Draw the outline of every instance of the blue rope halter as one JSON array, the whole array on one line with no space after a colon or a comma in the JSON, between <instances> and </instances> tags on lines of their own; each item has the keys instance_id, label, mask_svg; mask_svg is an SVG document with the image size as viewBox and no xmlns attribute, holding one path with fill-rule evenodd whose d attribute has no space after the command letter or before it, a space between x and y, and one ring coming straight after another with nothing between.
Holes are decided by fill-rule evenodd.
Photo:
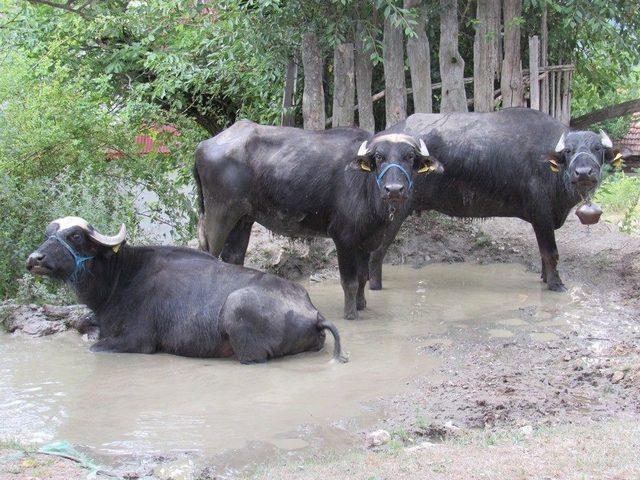
<instances>
[{"instance_id":1,"label":"blue rope halter","mask_svg":"<svg viewBox=\"0 0 640 480\"><path fill-rule=\"evenodd\" d=\"M385 166L376 177L376 181L380 189L380 183L383 177L388 171L389 169L394 168L398 168L406 177L408 182L409 190L411 190L413 186L413 182L408 172L401 165L394 163L390 163Z\"/></svg>"},{"instance_id":2,"label":"blue rope halter","mask_svg":"<svg viewBox=\"0 0 640 480\"><path fill-rule=\"evenodd\" d=\"M69 252L73 256L75 264L75 268L69 278L73 281L77 281L77 276L84 267L84 264L89 260L90 260L96 257L92 256L87 256L89 257L82 256L72 247L66 242L58 232L57 232L49 238L55 239L65 247Z\"/></svg>"}]
</instances>

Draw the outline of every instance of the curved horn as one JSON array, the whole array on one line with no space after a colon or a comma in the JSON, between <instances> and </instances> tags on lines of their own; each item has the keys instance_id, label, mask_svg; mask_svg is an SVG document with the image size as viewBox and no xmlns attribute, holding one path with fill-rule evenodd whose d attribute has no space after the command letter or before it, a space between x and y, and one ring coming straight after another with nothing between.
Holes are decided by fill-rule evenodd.
<instances>
[{"instance_id":1,"label":"curved horn","mask_svg":"<svg viewBox=\"0 0 640 480\"><path fill-rule=\"evenodd\" d=\"M555 148L555 152L559 153L563 151L565 147L565 133L563 133L560 138Z\"/></svg>"},{"instance_id":2,"label":"curved horn","mask_svg":"<svg viewBox=\"0 0 640 480\"><path fill-rule=\"evenodd\" d=\"M99 244L104 246L113 247L120 245L126 238L126 228L123 223L118 234L114 236L107 236L100 233L96 230L90 231L89 234L90 238Z\"/></svg>"},{"instance_id":3,"label":"curved horn","mask_svg":"<svg viewBox=\"0 0 640 480\"><path fill-rule=\"evenodd\" d=\"M611 149L613 146L612 142L608 135L602 130L600 130L600 136L603 147Z\"/></svg>"},{"instance_id":4,"label":"curved horn","mask_svg":"<svg viewBox=\"0 0 640 480\"><path fill-rule=\"evenodd\" d=\"M368 151L367 144L368 142L365 140L361 145L358 151L357 155L358 157L367 155Z\"/></svg>"},{"instance_id":5,"label":"curved horn","mask_svg":"<svg viewBox=\"0 0 640 480\"><path fill-rule=\"evenodd\" d=\"M427 148L425 143L421 137L419 140L420 150L420 154L425 157L427 157L429 156L429 152Z\"/></svg>"}]
</instances>

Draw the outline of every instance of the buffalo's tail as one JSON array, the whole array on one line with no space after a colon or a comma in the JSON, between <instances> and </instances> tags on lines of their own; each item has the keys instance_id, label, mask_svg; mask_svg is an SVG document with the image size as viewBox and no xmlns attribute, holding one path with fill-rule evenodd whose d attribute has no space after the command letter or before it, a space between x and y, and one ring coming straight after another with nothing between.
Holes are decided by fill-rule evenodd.
<instances>
[{"instance_id":1,"label":"buffalo's tail","mask_svg":"<svg viewBox=\"0 0 640 480\"><path fill-rule=\"evenodd\" d=\"M342 363L346 363L349 361L348 354L345 354L342 352L340 336L338 331L334 324L328 321L318 312L318 328L322 330L329 330L334 338L334 345L333 360Z\"/></svg>"}]
</instances>

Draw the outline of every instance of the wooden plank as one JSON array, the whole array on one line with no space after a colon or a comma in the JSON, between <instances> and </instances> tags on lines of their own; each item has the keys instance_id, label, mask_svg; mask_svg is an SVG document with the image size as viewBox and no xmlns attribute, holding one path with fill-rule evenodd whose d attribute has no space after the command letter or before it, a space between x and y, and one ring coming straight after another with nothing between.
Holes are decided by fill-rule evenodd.
<instances>
[{"instance_id":1,"label":"wooden plank","mask_svg":"<svg viewBox=\"0 0 640 480\"><path fill-rule=\"evenodd\" d=\"M550 77L551 81L550 88L550 106L549 113L551 116L555 116L555 106L556 102L555 93L556 73L554 72L549 72Z\"/></svg>"},{"instance_id":2,"label":"wooden plank","mask_svg":"<svg viewBox=\"0 0 640 480\"><path fill-rule=\"evenodd\" d=\"M547 67L548 63L548 9L545 1L543 7L540 30L540 67ZM540 103L542 112L549 113L549 77L544 77L541 82Z\"/></svg>"},{"instance_id":3,"label":"wooden plank","mask_svg":"<svg viewBox=\"0 0 640 480\"><path fill-rule=\"evenodd\" d=\"M292 57L288 62L285 78L285 83L282 102L281 125L284 126L294 126L294 117L295 119L294 110L294 101L297 79L297 71L298 69L297 64Z\"/></svg>"},{"instance_id":4,"label":"wooden plank","mask_svg":"<svg viewBox=\"0 0 640 480\"><path fill-rule=\"evenodd\" d=\"M555 109L554 117L562 122L562 72L555 72L556 78L556 90L554 95L555 97L556 111Z\"/></svg>"},{"instance_id":5,"label":"wooden plank","mask_svg":"<svg viewBox=\"0 0 640 480\"><path fill-rule=\"evenodd\" d=\"M562 104L561 121L566 125L570 125L570 106L569 102L570 96L570 91L571 71L565 71L561 73L563 78L562 85Z\"/></svg>"},{"instance_id":6,"label":"wooden plank","mask_svg":"<svg viewBox=\"0 0 640 480\"><path fill-rule=\"evenodd\" d=\"M354 47L353 43L342 43L335 46L334 51L334 61L333 65L334 81L332 119L332 127L349 126L354 126L355 121L354 116L355 108L355 78L354 55Z\"/></svg>"},{"instance_id":7,"label":"wooden plank","mask_svg":"<svg viewBox=\"0 0 640 480\"><path fill-rule=\"evenodd\" d=\"M529 37L529 59L530 81L530 108L537 110L540 110L540 93L538 76L539 78L539 40L538 36Z\"/></svg>"}]
</instances>

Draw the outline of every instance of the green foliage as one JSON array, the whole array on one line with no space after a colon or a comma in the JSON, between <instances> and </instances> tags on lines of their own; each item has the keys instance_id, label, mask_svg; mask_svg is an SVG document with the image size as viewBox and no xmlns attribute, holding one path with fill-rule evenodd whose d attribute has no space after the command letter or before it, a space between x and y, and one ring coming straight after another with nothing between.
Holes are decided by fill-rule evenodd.
<instances>
[{"instance_id":1,"label":"green foliage","mask_svg":"<svg viewBox=\"0 0 640 480\"><path fill-rule=\"evenodd\" d=\"M128 225L131 237L134 242L139 235L133 202L133 196L125 194L114 195L112 182L108 179L96 179L84 174L75 182L69 173L64 172L50 179L21 180L9 175L0 175L0 203L3 207L3 214L0 218L0 298L14 296L21 286L16 281L24 276L26 258L44 239L44 229L51 220L71 214L79 215L91 220L99 230L110 233L116 232L121 222ZM21 285L22 291L39 291L23 278ZM54 286L40 287L50 293L55 290ZM34 280L36 285L41 284L41 280Z\"/></svg>"},{"instance_id":2,"label":"green foliage","mask_svg":"<svg viewBox=\"0 0 640 480\"><path fill-rule=\"evenodd\" d=\"M592 69L589 70L589 74L580 71L574 76L572 106L573 115L578 116L596 109L634 99L640 98L640 65L631 68L628 74L621 74L622 70L615 57L610 57L605 49L598 51L594 60ZM598 126L590 127L593 128L604 128L612 138L621 138L626 134L632 119L628 116L607 121ZM591 81L594 76L600 77L599 83ZM607 88L602 87L603 83L607 83Z\"/></svg>"},{"instance_id":3,"label":"green foliage","mask_svg":"<svg viewBox=\"0 0 640 480\"><path fill-rule=\"evenodd\" d=\"M631 176L621 171L608 176L603 182L593 199L603 207L605 219L617 225L622 232L629 233L640 234L640 178L637 172Z\"/></svg>"}]
</instances>

